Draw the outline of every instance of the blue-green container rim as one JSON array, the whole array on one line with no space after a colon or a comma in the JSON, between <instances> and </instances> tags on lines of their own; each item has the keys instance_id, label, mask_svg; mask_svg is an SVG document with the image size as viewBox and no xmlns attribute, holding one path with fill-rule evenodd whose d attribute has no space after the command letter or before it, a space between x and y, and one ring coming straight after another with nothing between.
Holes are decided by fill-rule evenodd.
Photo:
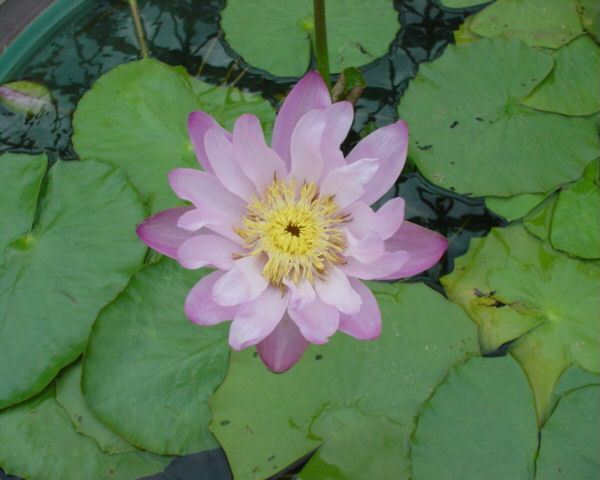
<instances>
[{"instance_id":1,"label":"blue-green container rim","mask_svg":"<svg viewBox=\"0 0 600 480\"><path fill-rule=\"evenodd\" d=\"M56 0L36 17L8 46L0 56L0 82L15 80L14 76L35 51L44 43L46 39L62 27L69 19L94 3L94 0Z\"/></svg>"}]
</instances>

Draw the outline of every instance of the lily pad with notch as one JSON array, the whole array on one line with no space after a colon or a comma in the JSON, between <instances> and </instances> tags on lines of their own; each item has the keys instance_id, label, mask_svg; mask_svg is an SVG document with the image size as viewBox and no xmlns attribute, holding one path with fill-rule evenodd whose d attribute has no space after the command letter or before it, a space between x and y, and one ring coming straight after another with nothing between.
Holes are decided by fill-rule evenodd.
<instances>
[{"instance_id":1,"label":"lily pad with notch","mask_svg":"<svg viewBox=\"0 0 600 480\"><path fill-rule=\"evenodd\" d=\"M0 409L22 401L40 392L62 368L77 358L85 347L91 325L102 307L114 298L141 264L146 250L135 236L135 224L147 214L138 195L123 174L112 166L93 160L86 162L71 162L59 161L50 168L44 186L40 189L41 178L47 163L45 157L1 156L0 171L10 173L12 180L0 192L0 206L20 198L20 189L25 186L28 198L15 209L16 215L9 216L3 238L11 242L3 249L3 261L0 267L0 329L6 341L0 351Z\"/></svg>"},{"instance_id":2,"label":"lily pad with notch","mask_svg":"<svg viewBox=\"0 0 600 480\"><path fill-rule=\"evenodd\" d=\"M331 478L342 479L387 478L390 471L400 478L409 473L408 442L420 405L428 398L453 364L478 351L475 326L466 315L436 292L422 284L381 284L371 283L383 315L383 333L377 341L361 342L340 334L324 346L311 346L301 361L291 370L283 375L272 374L249 351L233 353L227 377L211 400L213 419L211 429L226 452L235 478L262 479L276 473L311 452L317 450L299 475L301 479Z\"/></svg>"},{"instance_id":3,"label":"lily pad with notch","mask_svg":"<svg viewBox=\"0 0 600 480\"><path fill-rule=\"evenodd\" d=\"M311 56L311 40L314 34L313 2L309 0L256 0L252 2L241 0L230 0L222 12L221 25L225 34L225 41L249 64L279 76L300 76L308 70ZM348 67L356 67L372 62L387 52L401 26L398 20L399 13L388 0L372 0L368 2L361 0L328 0L326 4L328 47L331 73L337 73Z\"/></svg>"},{"instance_id":4,"label":"lily pad with notch","mask_svg":"<svg viewBox=\"0 0 600 480\"><path fill-rule=\"evenodd\" d=\"M192 77L181 67L172 67L155 60L147 59L118 66L101 77L78 103L73 122L74 130L73 143L77 152L84 161L91 158L105 161L118 166L125 172L154 212L182 203L173 193L167 181L167 175L170 170L180 167L199 167L188 134L187 119L190 112L200 110L212 115L227 128L231 128L235 119L242 112L255 114L268 126L274 122L274 111L269 102L251 93L246 93L232 87L220 87L206 85Z\"/></svg>"},{"instance_id":5,"label":"lily pad with notch","mask_svg":"<svg viewBox=\"0 0 600 480\"><path fill-rule=\"evenodd\" d=\"M441 279L449 299L459 304L479 326L479 338L484 352L493 351L510 341L509 350L526 372L535 394L538 418L543 419L547 414L555 384L563 371L572 364L594 373L600 373L600 332L598 314L600 307L600 265L575 259L556 251L530 234L521 224L504 228L495 228L484 238L472 240L468 254L456 260L456 271Z\"/></svg>"},{"instance_id":6,"label":"lily pad with notch","mask_svg":"<svg viewBox=\"0 0 600 480\"><path fill-rule=\"evenodd\" d=\"M447 189L468 195L508 197L526 193L546 193L559 185L578 179L587 165L600 154L600 143L594 118L567 117L535 110L520 104L536 86L545 78L554 66L550 56L529 47L517 40L480 40L463 46L449 46L441 57L428 64L422 64L418 75L411 82L399 105L399 114L412 127L409 154L419 169L430 181Z\"/></svg>"}]
</instances>

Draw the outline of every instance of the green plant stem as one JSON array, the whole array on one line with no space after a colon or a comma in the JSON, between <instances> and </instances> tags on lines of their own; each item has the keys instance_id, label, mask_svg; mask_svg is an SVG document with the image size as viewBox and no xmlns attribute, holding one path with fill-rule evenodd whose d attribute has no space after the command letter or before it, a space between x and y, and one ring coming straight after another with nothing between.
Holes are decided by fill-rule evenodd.
<instances>
[{"instance_id":1,"label":"green plant stem","mask_svg":"<svg viewBox=\"0 0 600 480\"><path fill-rule=\"evenodd\" d=\"M329 60L328 52L326 24L325 5L325 0L313 0L315 32L313 45L317 63L317 68L329 89L330 87Z\"/></svg>"},{"instance_id":2,"label":"green plant stem","mask_svg":"<svg viewBox=\"0 0 600 480\"><path fill-rule=\"evenodd\" d=\"M142 58L149 58L149 51L142 22L139 13L138 9L137 0L128 0L130 7L134 23L134 25Z\"/></svg>"}]
</instances>

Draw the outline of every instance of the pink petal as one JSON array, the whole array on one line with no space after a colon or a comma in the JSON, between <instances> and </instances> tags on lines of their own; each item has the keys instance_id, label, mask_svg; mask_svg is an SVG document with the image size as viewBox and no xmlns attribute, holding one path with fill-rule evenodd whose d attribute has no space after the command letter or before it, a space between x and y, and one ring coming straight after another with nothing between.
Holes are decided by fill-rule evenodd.
<instances>
[{"instance_id":1,"label":"pink petal","mask_svg":"<svg viewBox=\"0 0 600 480\"><path fill-rule=\"evenodd\" d=\"M243 172L236 160L234 150L233 144L221 130L216 128L211 128L204 137L205 149L213 171L218 179L226 189L247 201L251 199L253 195L256 195L256 191L252 182Z\"/></svg>"},{"instance_id":2,"label":"pink petal","mask_svg":"<svg viewBox=\"0 0 600 480\"><path fill-rule=\"evenodd\" d=\"M319 73L315 71L311 71L302 78L295 86L288 95L278 113L275 123L272 136L272 147L289 166L291 166L291 154L290 147L292 134L298 122L303 115L312 110L319 109L323 109L331 105L331 98L328 89Z\"/></svg>"},{"instance_id":3,"label":"pink petal","mask_svg":"<svg viewBox=\"0 0 600 480\"><path fill-rule=\"evenodd\" d=\"M362 197L365 192L364 185L369 183L371 179L375 176L379 166L378 160L374 159L365 158L334 170L326 176L321 185L320 191L321 197L330 195L334 196L340 208L344 208Z\"/></svg>"},{"instance_id":4,"label":"pink petal","mask_svg":"<svg viewBox=\"0 0 600 480\"><path fill-rule=\"evenodd\" d=\"M260 357L267 367L272 371L278 373L284 372L291 368L303 355L308 345L308 343L301 333L299 329L286 313L272 333L267 336L264 340L257 344L257 350Z\"/></svg>"},{"instance_id":5,"label":"pink petal","mask_svg":"<svg viewBox=\"0 0 600 480\"><path fill-rule=\"evenodd\" d=\"M277 325L281 321L289 302L289 292L283 293L280 289L270 286L262 292L260 296L254 300L241 305L231 325L229 336L229 343L234 350L241 350L249 346L257 344L273 332Z\"/></svg>"},{"instance_id":6,"label":"pink petal","mask_svg":"<svg viewBox=\"0 0 600 480\"><path fill-rule=\"evenodd\" d=\"M185 241L179 248L177 254L177 259L182 266L189 269L195 269L210 265L220 269L231 269L234 265L234 257L238 256L243 251L239 244L219 235L213 234L202 234L193 237Z\"/></svg>"},{"instance_id":7,"label":"pink petal","mask_svg":"<svg viewBox=\"0 0 600 480\"><path fill-rule=\"evenodd\" d=\"M273 182L274 178L285 178L287 171L286 165L276 152L270 149L266 144L260 122L256 116L249 114L244 114L238 118L234 126L233 139L234 149L237 161L240 166L247 177L251 179L255 186L258 193L261 194L269 184Z\"/></svg>"},{"instance_id":8,"label":"pink petal","mask_svg":"<svg viewBox=\"0 0 600 480\"><path fill-rule=\"evenodd\" d=\"M202 111L192 112L188 117L188 132L196 154L197 160L204 170L208 172L213 172L205 150L204 141L206 132L212 128L216 128L220 130L226 135L230 137L230 134L223 129L211 116Z\"/></svg>"},{"instance_id":9,"label":"pink petal","mask_svg":"<svg viewBox=\"0 0 600 480\"><path fill-rule=\"evenodd\" d=\"M340 315L340 319L339 330L360 340L371 340L379 337L381 330L381 312L376 299L370 289L357 279L350 279L350 282L355 291L358 292L362 299L362 303L360 311L354 315Z\"/></svg>"},{"instance_id":10,"label":"pink petal","mask_svg":"<svg viewBox=\"0 0 600 480\"><path fill-rule=\"evenodd\" d=\"M339 312L337 308L325 303L317 297L312 303L300 309L288 308L288 314L299 328L302 334L310 343L321 344L328 342L330 336L334 334L338 327L339 321Z\"/></svg>"},{"instance_id":11,"label":"pink petal","mask_svg":"<svg viewBox=\"0 0 600 480\"><path fill-rule=\"evenodd\" d=\"M194 207L176 207L158 213L148 218L138 225L136 229L137 236L147 245L162 254L166 255L172 258L176 258L178 248L183 242L198 234L182 229L177 226L178 219Z\"/></svg>"},{"instance_id":12,"label":"pink petal","mask_svg":"<svg viewBox=\"0 0 600 480\"><path fill-rule=\"evenodd\" d=\"M409 260L409 256L408 252L402 251L388 251L372 263L363 263L353 258L349 258L346 264L341 267L346 275L366 280L382 279L386 279L395 272L399 271Z\"/></svg>"},{"instance_id":13,"label":"pink petal","mask_svg":"<svg viewBox=\"0 0 600 480\"><path fill-rule=\"evenodd\" d=\"M341 101L334 104L325 110L327 116L325 129L321 138L320 148L321 154L324 160L323 175L324 175L347 164L341 151L340 146L347 136L353 122L354 111L352 106L349 102Z\"/></svg>"},{"instance_id":14,"label":"pink petal","mask_svg":"<svg viewBox=\"0 0 600 480\"><path fill-rule=\"evenodd\" d=\"M221 219L220 223L232 226L239 224L245 212L245 205L244 201L224 188L215 175L197 170L185 168L174 169L169 174L169 181L172 188L179 197L192 203L208 217Z\"/></svg>"},{"instance_id":15,"label":"pink petal","mask_svg":"<svg viewBox=\"0 0 600 480\"><path fill-rule=\"evenodd\" d=\"M318 181L323 170L324 164L324 160L321 155L320 143L326 126L327 118L325 110L312 110L304 115L298 122L292 134L291 141L291 168L290 177L295 178L298 184L314 182Z\"/></svg>"},{"instance_id":16,"label":"pink petal","mask_svg":"<svg viewBox=\"0 0 600 480\"><path fill-rule=\"evenodd\" d=\"M256 256L247 256L234 262L235 266L221 277L214 286L213 291L213 299L219 304L223 306L230 306L237 305L254 300L267 288L268 282L262 274L262 269L265 261Z\"/></svg>"},{"instance_id":17,"label":"pink petal","mask_svg":"<svg viewBox=\"0 0 600 480\"><path fill-rule=\"evenodd\" d=\"M405 201L399 196L388 201L375 212L369 206L362 202L356 202L347 208L352 218L347 227L356 237L361 238L371 232L377 233L383 240L390 238L400 227L404 219Z\"/></svg>"},{"instance_id":18,"label":"pink petal","mask_svg":"<svg viewBox=\"0 0 600 480\"><path fill-rule=\"evenodd\" d=\"M215 303L212 297L212 290L216 281L223 276L224 272L220 271L215 271L201 279L192 289L187 296L184 309L187 317L193 322L201 325L208 326L217 324L227 320L232 320L237 312L238 307L224 307Z\"/></svg>"},{"instance_id":19,"label":"pink petal","mask_svg":"<svg viewBox=\"0 0 600 480\"><path fill-rule=\"evenodd\" d=\"M347 163L351 164L365 158L374 158L379 160L380 164L378 171L364 187L366 191L360 200L369 205L373 203L389 190L398 178L405 162L408 145L408 129L405 121L399 121L379 129L370 134L359 142L350 153L346 159Z\"/></svg>"},{"instance_id":20,"label":"pink petal","mask_svg":"<svg viewBox=\"0 0 600 480\"><path fill-rule=\"evenodd\" d=\"M415 275L428 269L439 261L447 249L448 243L447 239L443 236L435 232L410 222L404 222L394 236L385 241L387 250L401 250L406 251L409 255L408 261L397 269L380 279L394 279L403 278Z\"/></svg>"},{"instance_id":21,"label":"pink petal","mask_svg":"<svg viewBox=\"0 0 600 480\"><path fill-rule=\"evenodd\" d=\"M239 220L235 220L221 215L213 209L192 209L181 216L177 223L180 228L191 231L197 231L203 228L210 230L239 244L242 245L243 241L234 230L235 226L240 223ZM235 222L233 225L229 222Z\"/></svg>"},{"instance_id":22,"label":"pink petal","mask_svg":"<svg viewBox=\"0 0 600 480\"><path fill-rule=\"evenodd\" d=\"M291 294L290 301L290 307L297 309L301 308L313 302L316 296L316 294L311 284L307 280L303 279L297 284L285 279L283 282L289 289Z\"/></svg>"},{"instance_id":23,"label":"pink petal","mask_svg":"<svg viewBox=\"0 0 600 480\"><path fill-rule=\"evenodd\" d=\"M321 300L327 304L335 307L342 312L350 315L356 313L360 310L361 300L360 296L352 288L345 273L335 266L330 266L327 271L327 276L323 279L317 279L315 282L315 289L318 296Z\"/></svg>"},{"instance_id":24,"label":"pink petal","mask_svg":"<svg viewBox=\"0 0 600 480\"><path fill-rule=\"evenodd\" d=\"M345 253L346 256L350 256L363 263L369 263L375 261L385 253L385 246L383 241L377 233L370 232L360 239L356 239L349 231L346 235L348 243Z\"/></svg>"}]
</instances>

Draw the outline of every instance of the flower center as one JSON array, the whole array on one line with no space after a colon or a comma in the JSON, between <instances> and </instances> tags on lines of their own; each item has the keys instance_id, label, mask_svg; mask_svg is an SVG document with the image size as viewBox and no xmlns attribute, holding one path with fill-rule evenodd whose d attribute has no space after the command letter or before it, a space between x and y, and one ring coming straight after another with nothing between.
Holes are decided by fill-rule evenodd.
<instances>
[{"instance_id":1,"label":"flower center","mask_svg":"<svg viewBox=\"0 0 600 480\"><path fill-rule=\"evenodd\" d=\"M312 282L316 276L325 276L328 265L344 263L342 254L346 246L345 237L340 225L348 220L348 216L341 213L333 197L320 197L318 187L313 183L305 184L299 187L292 181L275 179L267 188L261 199L255 198L248 206L247 213L243 220L243 227L236 231L245 242L252 255L266 254L268 259L263 269L263 274L270 283L281 288L284 279L288 279L296 283L303 279Z\"/></svg>"}]
</instances>

